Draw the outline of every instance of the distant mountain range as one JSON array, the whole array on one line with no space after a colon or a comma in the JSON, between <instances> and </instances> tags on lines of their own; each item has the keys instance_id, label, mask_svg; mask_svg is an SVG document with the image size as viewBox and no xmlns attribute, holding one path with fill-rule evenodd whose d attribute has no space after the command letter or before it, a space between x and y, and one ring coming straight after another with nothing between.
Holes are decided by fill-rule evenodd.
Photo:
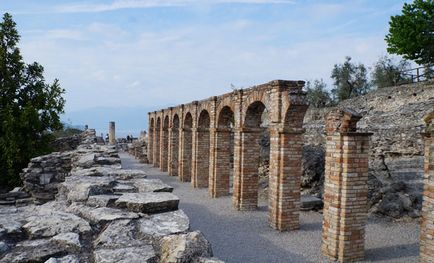
<instances>
[{"instance_id":1,"label":"distant mountain range","mask_svg":"<svg viewBox=\"0 0 434 263\"><path fill-rule=\"evenodd\" d=\"M148 112L158 109L154 107L95 107L89 109L67 112L61 116L61 120L68 126L79 128L84 128L85 124L92 128L96 129L97 135L108 133L108 126L110 121L114 121L116 125L116 137L125 137L130 134L134 136L138 136L142 130L147 130L148 124Z\"/></svg>"}]
</instances>

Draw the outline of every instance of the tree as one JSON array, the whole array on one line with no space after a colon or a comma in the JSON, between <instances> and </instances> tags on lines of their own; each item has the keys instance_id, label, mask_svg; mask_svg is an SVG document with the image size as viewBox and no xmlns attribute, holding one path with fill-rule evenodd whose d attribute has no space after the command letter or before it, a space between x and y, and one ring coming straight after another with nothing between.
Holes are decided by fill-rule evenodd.
<instances>
[{"instance_id":1,"label":"tree","mask_svg":"<svg viewBox=\"0 0 434 263\"><path fill-rule=\"evenodd\" d=\"M334 81L334 87L332 90L332 94L335 101L338 102L361 95L366 94L369 90L370 87L367 78L367 72L366 67L362 64L355 64L351 62L351 57L346 56L344 64L335 64L332 72L331 77Z\"/></svg>"},{"instance_id":2,"label":"tree","mask_svg":"<svg viewBox=\"0 0 434 263\"><path fill-rule=\"evenodd\" d=\"M397 62L391 58L387 56L381 56L375 64L371 73L372 84L378 88L382 88L386 87L395 86L403 82L409 81L404 74L404 71L410 69L410 63L405 60L401 60Z\"/></svg>"},{"instance_id":3,"label":"tree","mask_svg":"<svg viewBox=\"0 0 434 263\"><path fill-rule=\"evenodd\" d=\"M65 100L61 97L64 92L57 79L51 84L46 84L43 75L44 70L42 66L35 62L31 64L25 64L17 46L20 38L11 14L5 13L0 24L0 146L0 186L13 186L20 183L19 176L20 171L26 166L30 158L50 152L49 143L52 138L51 132L62 127L59 116L63 111Z\"/></svg>"},{"instance_id":4,"label":"tree","mask_svg":"<svg viewBox=\"0 0 434 263\"><path fill-rule=\"evenodd\" d=\"M308 81L306 84L307 94L307 98L310 104L311 105L317 108L327 107L332 105L332 99L330 94L326 89L326 84L322 79L320 80L317 79L312 82Z\"/></svg>"},{"instance_id":5,"label":"tree","mask_svg":"<svg viewBox=\"0 0 434 263\"><path fill-rule=\"evenodd\" d=\"M390 26L389 31L385 38L388 45L387 51L390 53L401 55L406 59L414 60L416 63L421 64L434 65L434 0L416 0L411 4L404 3L401 15L392 16L389 23Z\"/></svg>"}]
</instances>

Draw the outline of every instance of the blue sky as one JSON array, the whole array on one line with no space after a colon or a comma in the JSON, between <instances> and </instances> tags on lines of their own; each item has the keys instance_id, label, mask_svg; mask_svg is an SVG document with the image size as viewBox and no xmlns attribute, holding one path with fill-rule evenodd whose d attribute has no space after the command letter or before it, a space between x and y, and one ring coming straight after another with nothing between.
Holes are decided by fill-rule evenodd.
<instances>
[{"instance_id":1,"label":"blue sky","mask_svg":"<svg viewBox=\"0 0 434 263\"><path fill-rule=\"evenodd\" d=\"M15 0L0 0L0 12L11 12L17 24L21 37L20 47L26 62L38 61L45 67L47 80L60 79L62 87L66 89L66 115L97 107L130 108L157 109L225 93L231 91L231 84L238 88L247 87L277 79L307 80L323 78L327 83L331 83L330 74L333 64L342 62L348 54L355 61L371 66L382 55L387 54L384 37L387 32L389 16L399 14L404 1L392 0L305 1L297 0L109 0L105 1ZM148 117L144 112L129 117L142 120ZM78 113L71 122L83 125Z\"/></svg>"}]
</instances>

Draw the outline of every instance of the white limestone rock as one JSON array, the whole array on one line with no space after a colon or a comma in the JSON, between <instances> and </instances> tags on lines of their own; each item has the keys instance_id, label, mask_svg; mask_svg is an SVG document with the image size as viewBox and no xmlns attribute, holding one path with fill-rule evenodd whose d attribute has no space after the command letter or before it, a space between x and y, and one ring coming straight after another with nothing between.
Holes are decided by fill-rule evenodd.
<instances>
[{"instance_id":1,"label":"white limestone rock","mask_svg":"<svg viewBox=\"0 0 434 263\"><path fill-rule=\"evenodd\" d=\"M84 218L93 223L101 224L110 221L122 219L134 219L139 218L139 215L136 213L125 211L119 209L104 207L95 208L86 206L81 204L74 203L67 209L71 212Z\"/></svg>"},{"instance_id":2,"label":"white limestone rock","mask_svg":"<svg viewBox=\"0 0 434 263\"><path fill-rule=\"evenodd\" d=\"M68 252L65 248L58 244L47 239L39 239L35 240L25 241L17 243L15 247L8 253L4 257L0 259L0 263L10 263L33 262L43 262L50 258L50 257L54 257L60 254L67 254Z\"/></svg>"},{"instance_id":3,"label":"white limestone rock","mask_svg":"<svg viewBox=\"0 0 434 263\"><path fill-rule=\"evenodd\" d=\"M47 209L41 206L39 210L35 210L36 214L27 218L28 223L23 226L23 227L30 236L32 238L36 238L51 237L61 233L73 232L78 233L86 233L92 230L88 222L81 218L73 214L60 211Z\"/></svg>"},{"instance_id":4,"label":"white limestone rock","mask_svg":"<svg viewBox=\"0 0 434 263\"><path fill-rule=\"evenodd\" d=\"M198 231L194 231L186 234L172 235L166 236L161 239L160 244L161 253L160 258L160 263L182 263L193 262L200 257L212 257L212 251L210 243L206 240L202 233Z\"/></svg>"},{"instance_id":5,"label":"white limestone rock","mask_svg":"<svg viewBox=\"0 0 434 263\"><path fill-rule=\"evenodd\" d=\"M89 196L88 201L87 199L86 204L87 206L98 207L113 207L115 203L115 201L121 196L119 195L96 195L92 196Z\"/></svg>"},{"instance_id":6,"label":"white limestone rock","mask_svg":"<svg viewBox=\"0 0 434 263\"><path fill-rule=\"evenodd\" d=\"M134 180L134 185L138 190L140 192L173 192L173 187L169 185L164 183L159 179L136 179L138 180Z\"/></svg>"},{"instance_id":7,"label":"white limestone rock","mask_svg":"<svg viewBox=\"0 0 434 263\"><path fill-rule=\"evenodd\" d=\"M185 213L181 210L157 214L152 215L149 219L147 218L143 218L138 221L139 225L139 231L141 235L148 236L162 236L181 233L188 231L190 226L189 223L189 219Z\"/></svg>"},{"instance_id":8,"label":"white limestone rock","mask_svg":"<svg viewBox=\"0 0 434 263\"><path fill-rule=\"evenodd\" d=\"M54 241L60 244L61 245L72 248L78 250L80 250L81 247L80 238L79 234L71 232L67 232L69 233L61 233L51 238Z\"/></svg>"},{"instance_id":9,"label":"white limestone rock","mask_svg":"<svg viewBox=\"0 0 434 263\"><path fill-rule=\"evenodd\" d=\"M144 244L144 241L136 239L137 227L136 221L127 219L128 220L117 220L110 223L108 225L101 233L93 243L95 248L120 248L132 246L140 246Z\"/></svg>"},{"instance_id":10,"label":"white limestone rock","mask_svg":"<svg viewBox=\"0 0 434 263\"><path fill-rule=\"evenodd\" d=\"M99 249L94 252L95 263L115 263L113 262L120 263L154 263L158 262L158 258L152 246L148 245L144 245L139 247L130 247L115 249Z\"/></svg>"},{"instance_id":11,"label":"white limestone rock","mask_svg":"<svg viewBox=\"0 0 434 263\"><path fill-rule=\"evenodd\" d=\"M67 177L60 187L61 189L60 191L62 195L66 196L66 199L70 202L82 202L87 200L89 196L94 195L109 194L113 193L113 188L116 184L115 178L111 177L95 177L87 176L79 177L73 176L75 177Z\"/></svg>"},{"instance_id":12,"label":"white limestone rock","mask_svg":"<svg viewBox=\"0 0 434 263\"><path fill-rule=\"evenodd\" d=\"M80 263L80 261L78 257L74 255L68 255L60 258L56 258L52 257L46 261L44 262L47 263Z\"/></svg>"},{"instance_id":13,"label":"white limestone rock","mask_svg":"<svg viewBox=\"0 0 434 263\"><path fill-rule=\"evenodd\" d=\"M129 211L147 213L151 214L172 211L178 209L179 199L178 197L171 193L163 192L149 193L126 193L121 196L115 203L117 207L121 208L125 208Z\"/></svg>"}]
</instances>

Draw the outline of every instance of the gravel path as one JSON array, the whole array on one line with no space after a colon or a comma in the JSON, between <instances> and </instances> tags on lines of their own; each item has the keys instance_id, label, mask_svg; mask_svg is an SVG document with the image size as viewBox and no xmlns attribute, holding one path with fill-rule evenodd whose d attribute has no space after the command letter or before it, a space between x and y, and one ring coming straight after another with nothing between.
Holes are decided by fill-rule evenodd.
<instances>
[{"instance_id":1,"label":"gravel path","mask_svg":"<svg viewBox=\"0 0 434 263\"><path fill-rule=\"evenodd\" d=\"M177 177L172 177L148 165L139 163L126 153L121 153L122 167L128 169L140 169L148 172L148 178L158 178L174 187L174 193L181 198L180 207L189 216L192 230L201 230L212 245L215 256L229 263L233 262L237 263L244 262L254 263L295 262L328 262L321 254L320 250L321 242L321 231L322 215L316 212L302 212L300 217L301 223L301 230L289 232L278 232L268 226L268 218L266 207L260 207L258 211L248 212L242 212L232 209L231 197L226 197L214 199L210 198L206 189L193 189L190 183L181 183ZM419 236L419 228L417 222L390 222L383 220L372 218L368 221L365 245L366 249L366 262L418 262Z\"/></svg>"}]
</instances>

